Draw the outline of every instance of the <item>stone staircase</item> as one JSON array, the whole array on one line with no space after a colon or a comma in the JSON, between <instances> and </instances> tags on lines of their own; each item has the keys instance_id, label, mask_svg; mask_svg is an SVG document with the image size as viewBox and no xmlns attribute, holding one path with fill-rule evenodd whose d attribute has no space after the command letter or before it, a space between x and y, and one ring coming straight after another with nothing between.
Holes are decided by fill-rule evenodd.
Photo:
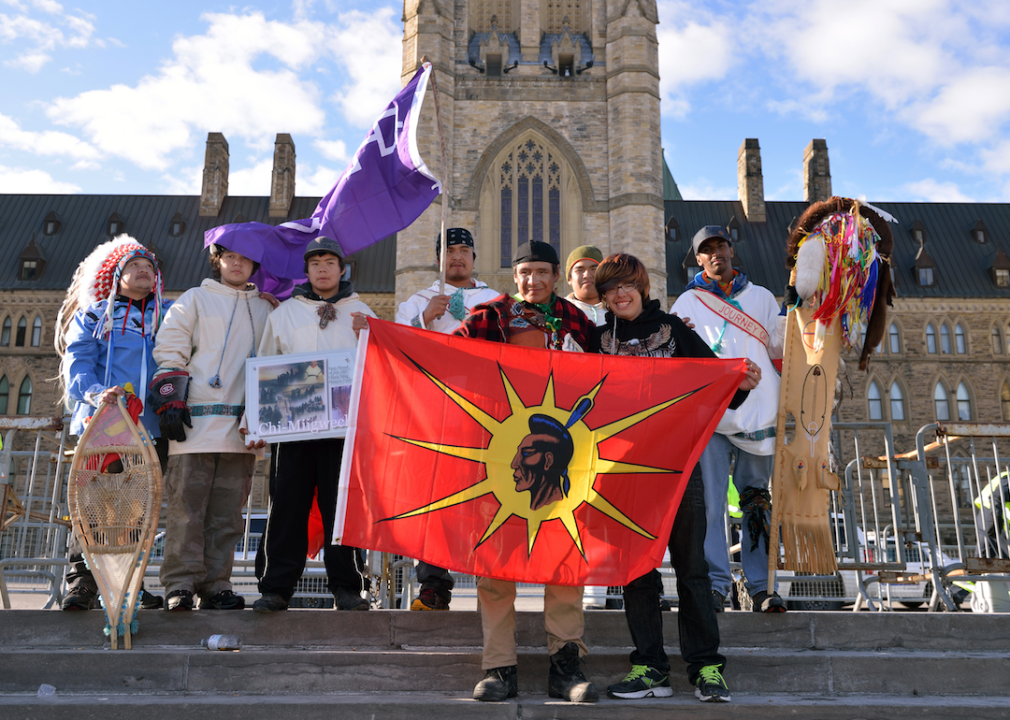
<instances>
[{"instance_id":1,"label":"stone staircase","mask_svg":"<svg viewBox=\"0 0 1010 720\"><path fill-rule=\"evenodd\" d=\"M720 616L723 648L729 663L725 674L734 696L728 706L697 703L677 652L677 625L674 612L665 616L674 698L628 702L603 699L593 707L549 700L546 695L547 661L541 613L518 613L520 699L506 703L478 704L469 695L480 677L480 617L475 612L423 613L376 611L361 614L302 609L266 616L251 612L142 613L132 650L111 651L102 633L104 614L10 609L0 612L0 719L159 720L206 717L218 720L276 720L280 718L533 718L670 718L672 713L698 718L929 718L933 717L1010 718L1010 617L994 615L905 613L795 612L772 616L730 611ZM628 672L629 637L622 612L587 611L588 676L601 690ZM240 652L207 651L199 641L215 633L241 634L244 641ZM55 698L37 698L41 683L56 687Z\"/></svg>"}]
</instances>

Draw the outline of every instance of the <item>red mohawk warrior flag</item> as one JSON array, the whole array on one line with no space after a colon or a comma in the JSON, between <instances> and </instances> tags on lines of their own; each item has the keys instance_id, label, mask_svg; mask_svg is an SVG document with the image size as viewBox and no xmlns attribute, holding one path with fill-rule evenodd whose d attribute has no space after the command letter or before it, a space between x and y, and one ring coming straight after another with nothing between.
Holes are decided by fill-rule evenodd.
<instances>
[{"instance_id":1,"label":"red mohawk warrior flag","mask_svg":"<svg viewBox=\"0 0 1010 720\"><path fill-rule=\"evenodd\" d=\"M541 350L442 335L372 319L359 345L333 541L404 555L467 574L515 581L569 585L624 585L661 564L677 508L694 465L743 377L745 361L620 357Z\"/></svg>"}]
</instances>

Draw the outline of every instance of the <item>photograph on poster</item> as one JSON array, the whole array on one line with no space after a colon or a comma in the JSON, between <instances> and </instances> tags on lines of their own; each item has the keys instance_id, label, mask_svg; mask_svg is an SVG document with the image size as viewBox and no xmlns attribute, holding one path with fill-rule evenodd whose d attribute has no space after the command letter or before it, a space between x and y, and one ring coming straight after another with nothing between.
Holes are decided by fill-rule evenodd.
<instances>
[{"instance_id":1,"label":"photograph on poster","mask_svg":"<svg viewBox=\"0 0 1010 720\"><path fill-rule=\"evenodd\" d=\"M259 366L257 370L259 393L259 423L256 434L263 437L281 434L315 432L328 429L330 425L327 416L326 389L326 361L321 358L304 362L292 362Z\"/></svg>"},{"instance_id":2,"label":"photograph on poster","mask_svg":"<svg viewBox=\"0 0 1010 720\"><path fill-rule=\"evenodd\" d=\"M354 378L357 349L344 349L279 356L262 356L246 359L246 397L259 400L248 404L246 414L251 440L264 439L271 443L290 442L331 437L344 437L348 430L350 400Z\"/></svg>"},{"instance_id":3,"label":"photograph on poster","mask_svg":"<svg viewBox=\"0 0 1010 720\"><path fill-rule=\"evenodd\" d=\"M331 395L331 421L333 427L346 427L349 410L354 365L353 358L347 356L331 360L328 367L328 376Z\"/></svg>"}]
</instances>

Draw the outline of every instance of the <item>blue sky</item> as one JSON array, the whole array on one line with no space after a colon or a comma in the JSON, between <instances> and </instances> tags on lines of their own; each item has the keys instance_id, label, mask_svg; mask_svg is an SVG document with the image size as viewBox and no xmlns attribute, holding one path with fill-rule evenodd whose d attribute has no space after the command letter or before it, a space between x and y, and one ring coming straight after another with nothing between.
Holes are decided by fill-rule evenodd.
<instances>
[{"instance_id":1,"label":"blue sky","mask_svg":"<svg viewBox=\"0 0 1010 720\"><path fill-rule=\"evenodd\" d=\"M0 192L71 193L198 194L207 131L224 132L231 151L230 194L267 195L275 133L292 133L298 154L297 194L321 195L333 185L377 114L399 88L402 2L335 0L253 1L239 6L205 1L64 3L53 0L0 0ZM737 150L745 137L760 139L767 200L802 200L802 151L812 137L828 140L834 192L879 201L953 201L1010 202L1010 0L761 0L753 2L659 0L663 144L667 161L686 199L735 199Z\"/></svg>"}]
</instances>

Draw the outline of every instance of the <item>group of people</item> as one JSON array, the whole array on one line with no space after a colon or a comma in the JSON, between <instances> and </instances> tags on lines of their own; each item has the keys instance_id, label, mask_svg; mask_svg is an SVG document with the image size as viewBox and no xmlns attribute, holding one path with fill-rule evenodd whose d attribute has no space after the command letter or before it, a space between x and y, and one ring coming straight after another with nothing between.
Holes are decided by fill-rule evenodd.
<instances>
[{"instance_id":1,"label":"group of people","mask_svg":"<svg viewBox=\"0 0 1010 720\"><path fill-rule=\"evenodd\" d=\"M243 609L245 600L230 587L234 549L243 531L241 511L250 489L254 464L266 443L247 441L244 425L245 358L353 348L372 313L344 277L344 260L339 244L323 236L311 242L304 252L306 279L283 304L248 282L258 265L220 244L210 247L211 278L173 302L161 299L161 275L154 256L125 235L96 249L78 270L61 314L61 374L68 398L78 401L71 430L78 435L97 405L133 391L144 403L138 419L154 439L166 471L167 525L162 575L166 610ZM475 246L471 233L462 227L446 230L445 286L436 282L399 305L396 322L441 333L551 350L659 357L746 358L746 375L688 482L668 543L678 588L680 647L699 700L728 702L716 615L724 609L732 581L725 520L727 490L731 477L740 494L743 513L741 562L755 611L783 612L786 604L768 588L769 487L779 384L772 360L781 356L785 323L773 296L733 267L732 239L721 227L707 226L694 235L693 246L700 270L668 314L650 294L649 274L641 261L626 253L605 256L597 247L583 246L570 253L564 270L573 294L559 298L560 260L552 245L534 240L519 246L511 259L517 294L501 294L474 278ZM279 443L273 448L268 521L255 564L260 594L252 609L270 613L287 609L306 560L308 515L317 495L326 538L331 538L343 439ZM662 630L660 575L654 570L624 587L624 608L634 647L629 675L606 690L611 697L625 699L672 696ZM543 600L550 661L549 695L575 702L595 702L600 694L583 673L583 588L547 585ZM484 639L482 665L486 675L473 690L476 700L500 701L517 695L515 583L480 577L477 590ZM358 549L327 544L323 551L330 590L339 610L368 610ZM454 582L449 570L418 562L420 590L411 610L449 610ZM72 546L65 610L91 608L97 592L77 548ZM159 607L161 599L144 594L144 607Z\"/></svg>"}]
</instances>

